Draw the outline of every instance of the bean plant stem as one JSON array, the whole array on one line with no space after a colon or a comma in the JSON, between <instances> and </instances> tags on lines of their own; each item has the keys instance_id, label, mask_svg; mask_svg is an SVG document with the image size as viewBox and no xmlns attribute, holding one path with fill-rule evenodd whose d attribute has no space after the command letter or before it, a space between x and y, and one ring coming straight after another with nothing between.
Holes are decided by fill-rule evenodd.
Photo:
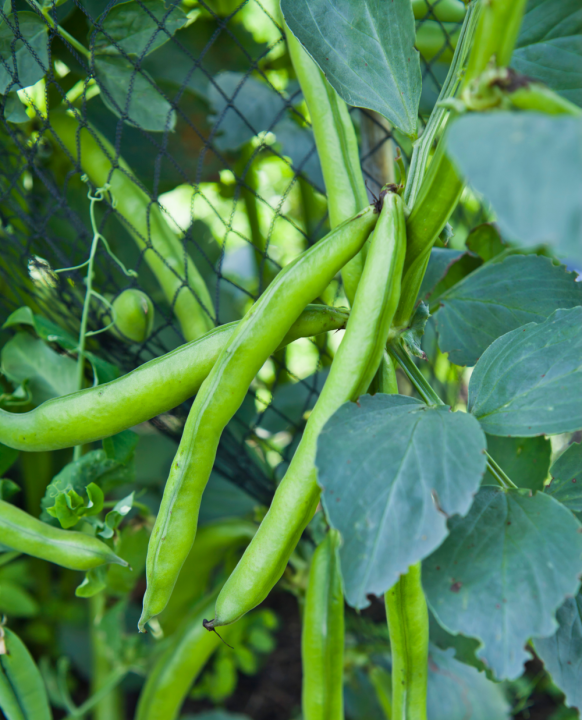
<instances>
[{"instance_id":1,"label":"bean plant stem","mask_svg":"<svg viewBox=\"0 0 582 720\"><path fill-rule=\"evenodd\" d=\"M91 52L63 28L54 21L50 14L51 7L41 8L35 0L27 0L28 3L43 16L52 29L57 31L58 35L64 39L73 47L84 56L89 59L91 58Z\"/></svg>"},{"instance_id":2,"label":"bean plant stem","mask_svg":"<svg viewBox=\"0 0 582 720\"><path fill-rule=\"evenodd\" d=\"M415 143L404 195L404 199L410 210L413 206L421 185L432 145L437 134L447 113L447 108L441 103L454 96L461 82L463 70L475 32L479 16L480 4L477 0L473 0L467 11L457 46L448 73L430 117L420 139Z\"/></svg>"}]
</instances>

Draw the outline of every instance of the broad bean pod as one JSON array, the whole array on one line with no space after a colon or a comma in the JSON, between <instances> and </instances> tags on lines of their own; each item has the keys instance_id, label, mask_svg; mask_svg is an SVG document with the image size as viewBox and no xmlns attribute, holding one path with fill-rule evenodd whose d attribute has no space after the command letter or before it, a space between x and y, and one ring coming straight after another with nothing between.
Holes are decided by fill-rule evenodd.
<instances>
[{"instance_id":1,"label":"broad bean pod","mask_svg":"<svg viewBox=\"0 0 582 720\"><path fill-rule=\"evenodd\" d=\"M5 645L6 653L0 655L0 708L3 712L6 720L51 720L52 716L44 683L39 671L27 648L17 635L8 628L1 628L0 632Z\"/></svg>"},{"instance_id":2,"label":"broad bean pod","mask_svg":"<svg viewBox=\"0 0 582 720\"><path fill-rule=\"evenodd\" d=\"M214 329L201 338L185 344L161 357L153 359L129 373L111 382L47 401L35 409L25 413L12 413L0 409L0 442L13 448L26 451L48 451L89 443L115 434L169 410L196 394L221 352L236 330L238 321ZM282 347L301 337L308 337L343 327L349 315L347 310L318 305L308 305L279 345Z\"/></svg>"},{"instance_id":3,"label":"broad bean pod","mask_svg":"<svg viewBox=\"0 0 582 720\"><path fill-rule=\"evenodd\" d=\"M311 564L303 616L302 643L302 707L304 720L343 720L344 603L338 553L340 542L339 532L332 529L315 551Z\"/></svg>"},{"instance_id":4,"label":"broad bean pod","mask_svg":"<svg viewBox=\"0 0 582 720\"><path fill-rule=\"evenodd\" d=\"M203 626L203 620L211 614L216 594L215 592L210 598L206 598L198 604L173 635L174 640L159 657L150 672L139 699L135 720L175 720L178 716L180 709L189 690L208 660L220 644L221 640L216 633L207 631ZM229 629L220 635L228 643Z\"/></svg>"},{"instance_id":5,"label":"broad bean pod","mask_svg":"<svg viewBox=\"0 0 582 720\"><path fill-rule=\"evenodd\" d=\"M213 305L208 288L191 258L186 254L179 239L169 226L159 206L147 196L129 167L105 138L92 127L83 125L74 117L62 111L55 111L50 114L49 128L56 140L80 166L95 187L109 186L109 190L114 199L116 213L125 221L124 225L133 238L158 281L179 322L186 340L192 340L201 336L213 327Z\"/></svg>"},{"instance_id":6,"label":"broad bean pod","mask_svg":"<svg viewBox=\"0 0 582 720\"><path fill-rule=\"evenodd\" d=\"M120 558L104 543L94 537L78 531L69 531L54 527L37 519L11 504L0 500L0 543L28 555L52 562L68 569L86 571L108 563L112 563L127 566L126 562Z\"/></svg>"},{"instance_id":7,"label":"broad bean pod","mask_svg":"<svg viewBox=\"0 0 582 720\"><path fill-rule=\"evenodd\" d=\"M242 403L252 381L266 360L278 346L305 306L322 292L340 269L360 250L379 218L373 207L369 206L352 218L344 222L281 271L239 324L201 388L191 409L176 456L173 462L149 545L147 561L147 586L139 629L143 631L145 623L163 610L167 603L181 568L194 542L201 498L211 472L222 431Z\"/></svg>"},{"instance_id":8,"label":"broad bean pod","mask_svg":"<svg viewBox=\"0 0 582 720\"><path fill-rule=\"evenodd\" d=\"M427 606L421 583L421 565L419 563L410 567L408 572L385 594L385 606L390 637L392 664L392 713L394 718L405 718L409 720L426 720L427 677L428 673L428 647L429 635Z\"/></svg>"},{"instance_id":9,"label":"broad bean pod","mask_svg":"<svg viewBox=\"0 0 582 720\"><path fill-rule=\"evenodd\" d=\"M332 229L353 215L368 203L367 195L360 163L357 139L347 106L328 82L320 69L290 30L285 26L286 37L291 59L309 111L327 194L330 222ZM342 270L342 279L347 299L352 305L364 262L364 253L358 253Z\"/></svg>"},{"instance_id":10,"label":"broad bean pod","mask_svg":"<svg viewBox=\"0 0 582 720\"><path fill-rule=\"evenodd\" d=\"M383 209L370 243L364 270L344 337L334 359L326 382L306 425L302 438L284 478L278 487L269 510L253 539L218 597L213 625L222 626L233 622L263 601L284 572L287 562L303 531L315 512L320 494L316 479L315 457L317 439L324 425L338 408L346 402L355 400L368 389L381 361L392 321L400 295L400 281L405 252L406 239L403 203L399 196L390 193L385 196Z\"/></svg>"}]
</instances>

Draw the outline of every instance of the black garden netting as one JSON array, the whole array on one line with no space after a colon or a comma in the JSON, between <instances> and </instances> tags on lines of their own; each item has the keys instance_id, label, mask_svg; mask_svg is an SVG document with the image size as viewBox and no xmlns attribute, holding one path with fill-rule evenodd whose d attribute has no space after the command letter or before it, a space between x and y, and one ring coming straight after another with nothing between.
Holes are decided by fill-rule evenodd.
<instances>
[{"instance_id":1,"label":"black garden netting","mask_svg":"<svg viewBox=\"0 0 582 720\"><path fill-rule=\"evenodd\" d=\"M175 315L176 305L187 293L200 300L200 281L210 299L205 310L209 327L239 319L280 269L329 230L325 189L306 107L289 58L276 0L134 0L120 3L97 0L7 0L0 10L0 300L2 321L25 305L74 337L78 337L86 288L86 267L52 274L87 261L96 229L107 239L115 263L104 242L98 245L96 256L88 329L93 332L107 325L107 304L129 287L142 289L152 300L156 317L152 335L142 344L123 342L109 331L86 338L99 381L127 372L185 342L184 329ZM333 356L335 335L302 340L277 354L263 367L245 402L222 437L215 470L262 502L267 502L300 436L306 411L312 407ZM396 151L407 161L411 152L409 140L391 131L385 120L371 111L351 110L360 144L362 166L370 194L394 178ZM420 127L432 108L451 59L460 22L437 20L434 0L420 14L415 1L423 75ZM65 137L53 119L65 110L74 111L76 128L85 127L128 185L142 192L142 206L128 209L111 192L95 205L95 220L92 228L88 192L96 192L95 177L77 162L81 140L76 130ZM452 222L459 243L482 210L477 201L466 193ZM189 403L151 421L161 432L179 438ZM160 221L174 240L174 260L163 256L157 237ZM346 304L339 279L321 299L330 305ZM60 353L75 352L53 329L44 338ZM171 291L161 283L155 263L165 263Z\"/></svg>"}]
</instances>

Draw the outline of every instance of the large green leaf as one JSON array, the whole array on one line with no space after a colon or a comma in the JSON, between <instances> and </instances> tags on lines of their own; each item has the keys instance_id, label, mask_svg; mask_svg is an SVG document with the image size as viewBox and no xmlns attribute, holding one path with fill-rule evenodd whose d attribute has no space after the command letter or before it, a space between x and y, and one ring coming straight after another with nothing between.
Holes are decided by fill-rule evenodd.
<instances>
[{"instance_id":1,"label":"large green leaf","mask_svg":"<svg viewBox=\"0 0 582 720\"><path fill-rule=\"evenodd\" d=\"M151 79L143 69L138 70L135 66L124 58L114 56L100 55L95 57L94 63L95 77L101 89L101 96L108 109L129 124L134 125L142 129L157 132L174 130L177 115L170 104L156 87Z\"/></svg>"},{"instance_id":2,"label":"large green leaf","mask_svg":"<svg viewBox=\"0 0 582 720\"><path fill-rule=\"evenodd\" d=\"M77 390L76 369L76 364L71 358L58 354L41 340L33 337L27 333L22 332L17 334L3 347L1 356L3 373L13 382L18 384L28 380L34 403L39 404L50 398L71 393Z\"/></svg>"},{"instance_id":3,"label":"large green leaf","mask_svg":"<svg viewBox=\"0 0 582 720\"><path fill-rule=\"evenodd\" d=\"M497 339L485 352L475 367L470 381L468 410L478 418L487 433L493 435L528 437L541 434L553 434L574 431L582 427L582 307L569 310L558 310L541 324L531 323L508 333Z\"/></svg>"},{"instance_id":4,"label":"large green leaf","mask_svg":"<svg viewBox=\"0 0 582 720\"><path fill-rule=\"evenodd\" d=\"M452 265L460 260L464 256L464 251L445 248L432 248L428 264L418 295L418 300L427 300L432 293L439 282L446 276Z\"/></svg>"},{"instance_id":5,"label":"large green leaf","mask_svg":"<svg viewBox=\"0 0 582 720\"><path fill-rule=\"evenodd\" d=\"M443 650L431 644L429 651L429 666L427 696L427 720L491 720L506 720L510 717L508 704L500 687L487 679L485 674L456 660L452 649Z\"/></svg>"},{"instance_id":6,"label":"large green leaf","mask_svg":"<svg viewBox=\"0 0 582 720\"><path fill-rule=\"evenodd\" d=\"M582 260L582 214L579 209L582 195L582 120L578 118L549 116L533 112L515 113L501 112L468 114L458 119L450 129L448 150L471 185L491 202L502 234L508 239L529 247L549 243L558 254L577 261Z\"/></svg>"},{"instance_id":7,"label":"large green leaf","mask_svg":"<svg viewBox=\"0 0 582 720\"><path fill-rule=\"evenodd\" d=\"M488 263L467 276L440 297L441 307L436 315L436 321L440 350L449 354L449 360L458 365L474 365L487 347L500 336L529 322L541 322L559 308L570 308L582 305L582 283L576 283L576 274L565 272L565 267L553 265L549 258L533 255L523 256L511 256L500 262Z\"/></svg>"},{"instance_id":8,"label":"large green leaf","mask_svg":"<svg viewBox=\"0 0 582 720\"><path fill-rule=\"evenodd\" d=\"M415 26L410 0L393 0L387 3L380 0L281 0L281 8L288 26L314 59L338 94L350 105L372 109L378 112L409 136L416 135L418 109L422 84L419 54L415 48Z\"/></svg>"},{"instance_id":9,"label":"large green leaf","mask_svg":"<svg viewBox=\"0 0 582 720\"><path fill-rule=\"evenodd\" d=\"M512 438L487 435L487 449L489 453L518 487L536 491L543 489L549 471L552 450L550 441L543 436L527 438L513 437ZM488 470L484 478L484 484L496 484L495 480Z\"/></svg>"},{"instance_id":10,"label":"large green leaf","mask_svg":"<svg viewBox=\"0 0 582 720\"><path fill-rule=\"evenodd\" d=\"M550 468L550 474L552 478L551 484L547 487L546 492L574 512L582 512L582 444L573 443L560 455Z\"/></svg>"},{"instance_id":11,"label":"large green leaf","mask_svg":"<svg viewBox=\"0 0 582 720\"><path fill-rule=\"evenodd\" d=\"M485 469L485 438L477 422L466 413L454 413L446 406L430 407L406 396L377 394L360 398L357 404L349 403L342 406L327 423L319 438L316 461L323 502L329 521L342 533L343 543L340 553L347 602L352 606L365 608L369 603L366 594L380 595L390 588L407 569L434 550L447 535L446 516L468 511Z\"/></svg>"},{"instance_id":12,"label":"large green leaf","mask_svg":"<svg viewBox=\"0 0 582 720\"><path fill-rule=\"evenodd\" d=\"M557 613L558 629L553 637L535 639L535 646L536 651L544 663L546 669L550 674L554 682L566 695L566 704L571 707L582 708L582 685L580 681L582 670L582 597L579 593L575 598L568 598Z\"/></svg>"},{"instance_id":13,"label":"large green leaf","mask_svg":"<svg viewBox=\"0 0 582 720\"><path fill-rule=\"evenodd\" d=\"M529 0L523 20L511 63L514 68L523 74L541 81L570 100L582 106L582 11L579 0Z\"/></svg>"},{"instance_id":14,"label":"large green leaf","mask_svg":"<svg viewBox=\"0 0 582 720\"><path fill-rule=\"evenodd\" d=\"M0 25L0 94L4 94L9 90L16 90L33 85L43 77L49 68L48 51L48 25L46 21L34 13L24 11L8 15Z\"/></svg>"},{"instance_id":15,"label":"large green leaf","mask_svg":"<svg viewBox=\"0 0 582 720\"><path fill-rule=\"evenodd\" d=\"M160 0L142 0L138 3L129 0L115 6L103 16L99 18L100 31L94 41L95 52L102 54L118 54L122 52L143 57L163 45L179 29L187 22L187 17L183 11L173 3L169 8Z\"/></svg>"},{"instance_id":16,"label":"large green leaf","mask_svg":"<svg viewBox=\"0 0 582 720\"><path fill-rule=\"evenodd\" d=\"M567 596L575 593L579 585L578 577L582 569L582 543L581 526L572 513L546 494L538 493L532 496L523 491L504 491L499 488L485 487L480 490L468 515L464 518L455 517L449 520L450 534L443 544L423 565L423 584L428 601L439 622L450 631L478 638L484 643L478 654L498 678L516 678L522 673L524 661L529 657L523 646L529 638L550 636L555 630L554 614Z\"/></svg>"}]
</instances>

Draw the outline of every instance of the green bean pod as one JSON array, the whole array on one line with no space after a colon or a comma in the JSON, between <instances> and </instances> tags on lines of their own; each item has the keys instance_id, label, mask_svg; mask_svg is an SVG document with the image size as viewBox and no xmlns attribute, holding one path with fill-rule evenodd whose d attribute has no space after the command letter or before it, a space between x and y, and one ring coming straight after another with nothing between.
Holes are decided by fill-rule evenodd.
<instances>
[{"instance_id":1,"label":"green bean pod","mask_svg":"<svg viewBox=\"0 0 582 720\"><path fill-rule=\"evenodd\" d=\"M0 708L3 712L6 720L52 720L52 715L43 679L27 648L17 635L8 628L2 628L0 632L5 643L6 653L0 655Z\"/></svg>"},{"instance_id":2,"label":"green bean pod","mask_svg":"<svg viewBox=\"0 0 582 720\"><path fill-rule=\"evenodd\" d=\"M77 119L61 111L55 111L50 114L49 128L56 140L80 166L95 187L104 187L107 183L115 202L115 211L125 221L124 225L133 238L158 281L168 302L175 312L186 340L192 340L201 336L213 327L213 304L207 286L191 258L185 252L181 242L169 226L158 204L151 200L142 188L125 161L120 158L112 145L92 127L81 125Z\"/></svg>"},{"instance_id":3,"label":"green bean pod","mask_svg":"<svg viewBox=\"0 0 582 720\"><path fill-rule=\"evenodd\" d=\"M489 64L493 60L496 66L503 67L509 65L518 35L527 0L488 0L482 3L481 13L463 82L464 88L485 70Z\"/></svg>"},{"instance_id":4,"label":"green bean pod","mask_svg":"<svg viewBox=\"0 0 582 720\"><path fill-rule=\"evenodd\" d=\"M426 720L427 679L428 673L428 641L429 637L427 605L421 583L421 567L420 563L410 567L408 572L385 594L385 605L390 637L392 662L392 717L410 720Z\"/></svg>"},{"instance_id":5,"label":"green bean pod","mask_svg":"<svg viewBox=\"0 0 582 720\"><path fill-rule=\"evenodd\" d=\"M290 30L285 26L286 38L292 62L308 108L324 179L328 200L328 209L332 229L368 204L367 195L360 163L357 139L347 106L327 81L320 69ZM352 305L363 268L364 256L359 252L342 270L342 278L347 298Z\"/></svg>"},{"instance_id":6,"label":"green bean pod","mask_svg":"<svg viewBox=\"0 0 582 720\"><path fill-rule=\"evenodd\" d=\"M216 633L207 631L203 626L203 620L212 613L216 592L199 602L172 636L175 639L158 658L149 674L139 698L135 720L175 720L178 716L180 709L189 690L211 656L220 644L221 640ZM228 630L220 635L228 643L229 634Z\"/></svg>"},{"instance_id":7,"label":"green bean pod","mask_svg":"<svg viewBox=\"0 0 582 720\"><path fill-rule=\"evenodd\" d=\"M96 538L81 532L64 530L44 523L11 504L0 500L0 543L28 555L42 559L73 570L87 571L104 564L111 563L127 566L126 562L120 558L105 544Z\"/></svg>"},{"instance_id":8,"label":"green bean pod","mask_svg":"<svg viewBox=\"0 0 582 720\"><path fill-rule=\"evenodd\" d=\"M438 62L446 63L450 63L451 61L460 36L460 26L455 23L449 23L437 22L433 20L426 20L421 24L416 33L415 46L420 53L424 61L428 62L436 58Z\"/></svg>"},{"instance_id":9,"label":"green bean pod","mask_svg":"<svg viewBox=\"0 0 582 720\"><path fill-rule=\"evenodd\" d=\"M441 138L422 183L412 211L407 220L407 245L402 284L402 292L399 306L394 319L394 327L405 327L409 324L434 243L445 226L456 207L464 187L464 182L446 153L445 146L445 138Z\"/></svg>"},{"instance_id":10,"label":"green bean pod","mask_svg":"<svg viewBox=\"0 0 582 720\"><path fill-rule=\"evenodd\" d=\"M214 329L201 338L185 344L161 357L152 360L120 378L105 384L49 400L28 413L13 413L0 409L0 443L19 450L30 451L49 451L89 443L113 435L174 408L196 393L214 365L220 353L236 330L238 321ZM308 337L344 327L349 315L348 310L320 305L308 305L282 341L280 348L301 337Z\"/></svg>"},{"instance_id":11,"label":"green bean pod","mask_svg":"<svg viewBox=\"0 0 582 720\"><path fill-rule=\"evenodd\" d=\"M340 543L340 533L332 529L314 553L310 569L303 618L302 641L302 708L304 720L343 720L344 602L338 552Z\"/></svg>"},{"instance_id":12,"label":"green bean pod","mask_svg":"<svg viewBox=\"0 0 582 720\"><path fill-rule=\"evenodd\" d=\"M347 401L354 401L368 389L382 359L391 323L400 295L400 282L406 243L403 203L398 195L388 194L370 244L364 270L344 337L335 356L326 382L306 425L302 438L284 478L278 487L269 510L252 541L218 597L213 624L219 627L233 622L263 601L284 572L287 562L303 531L315 512L320 494L316 479L315 459L317 439L324 425L338 408Z\"/></svg>"},{"instance_id":13,"label":"green bean pod","mask_svg":"<svg viewBox=\"0 0 582 720\"><path fill-rule=\"evenodd\" d=\"M201 387L190 412L176 456L172 464L159 512L149 543L147 562L147 587L139 628L143 631L145 623L163 610L167 603L181 568L194 542L200 501L212 469L221 433L243 401L251 382L266 360L278 346L305 306L322 292L337 273L361 248L375 225L378 217L373 208L369 207L343 223L282 270L240 323Z\"/></svg>"},{"instance_id":14,"label":"green bean pod","mask_svg":"<svg viewBox=\"0 0 582 720\"><path fill-rule=\"evenodd\" d=\"M508 92L507 98L515 108L522 110L534 111L552 115L567 115L578 116L582 115L582 109L557 93L540 83L530 83L517 89Z\"/></svg>"},{"instance_id":15,"label":"green bean pod","mask_svg":"<svg viewBox=\"0 0 582 720\"><path fill-rule=\"evenodd\" d=\"M440 22L449 22L458 23L463 21L466 13L466 8L461 0L438 0L438 3L433 0L412 0L412 7L415 19L420 20L433 17Z\"/></svg>"}]
</instances>

